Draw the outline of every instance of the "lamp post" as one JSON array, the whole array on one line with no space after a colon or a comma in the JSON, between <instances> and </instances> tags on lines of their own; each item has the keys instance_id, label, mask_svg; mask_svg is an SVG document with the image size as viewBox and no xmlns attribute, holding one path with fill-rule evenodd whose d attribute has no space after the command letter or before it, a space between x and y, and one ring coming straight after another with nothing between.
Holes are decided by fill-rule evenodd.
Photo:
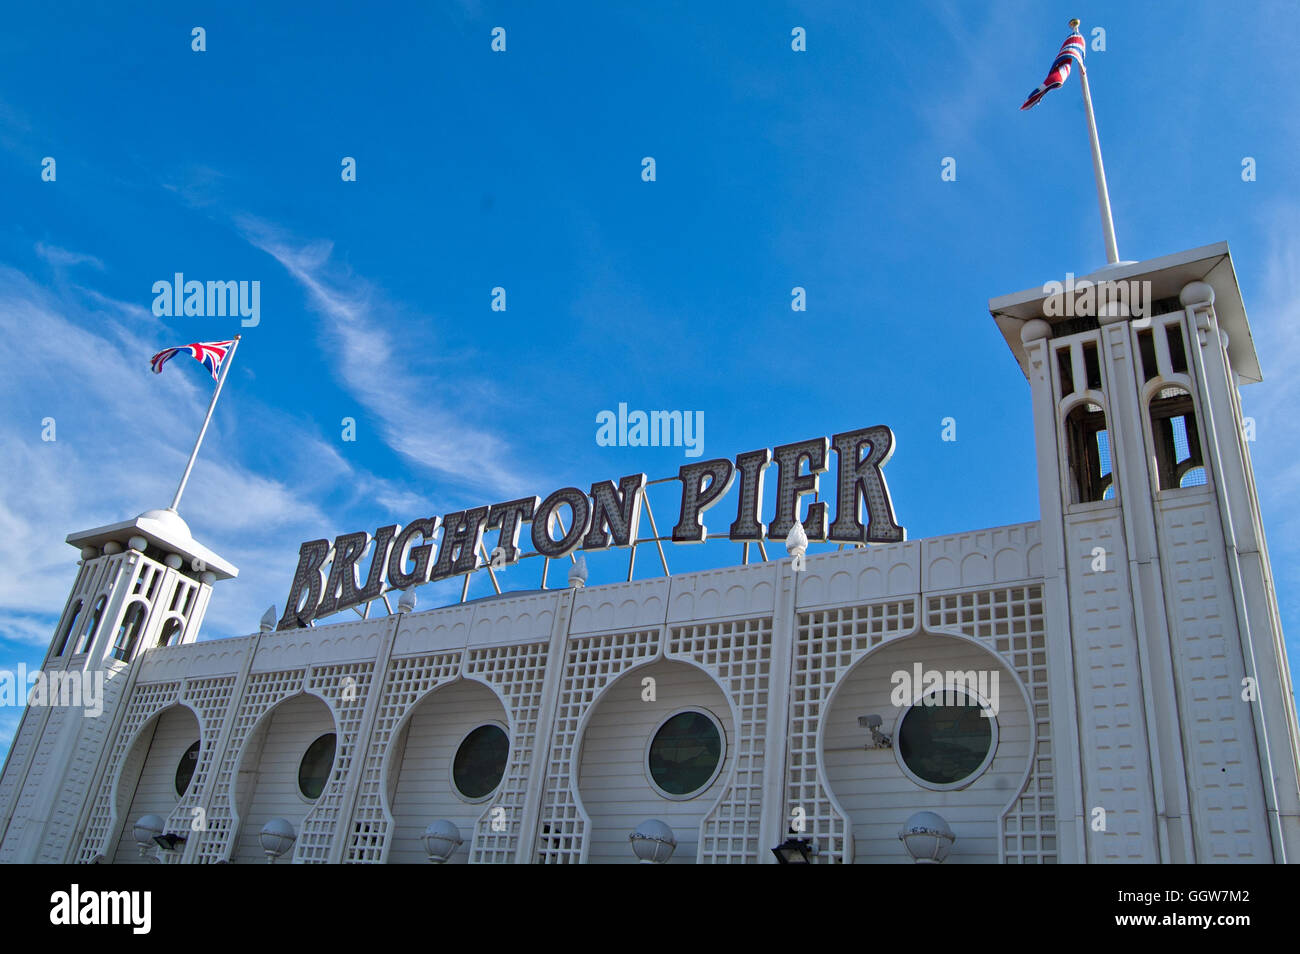
<instances>
[{"instance_id":1,"label":"lamp post","mask_svg":"<svg viewBox=\"0 0 1300 954\"><path fill-rule=\"evenodd\" d=\"M288 820L281 818L272 818L263 827L260 834L260 843L266 855L269 864L273 864L276 858L280 857L291 848L296 840L296 833L293 826Z\"/></svg>"},{"instance_id":2,"label":"lamp post","mask_svg":"<svg viewBox=\"0 0 1300 954\"><path fill-rule=\"evenodd\" d=\"M941 863L949 856L955 839L955 835L946 820L936 813L927 811L914 813L907 821L898 835L908 853L916 863L933 864Z\"/></svg>"},{"instance_id":3,"label":"lamp post","mask_svg":"<svg viewBox=\"0 0 1300 954\"><path fill-rule=\"evenodd\" d=\"M426 829L421 839L430 863L442 864L448 861L463 842L458 827L451 821L443 819L431 823Z\"/></svg>"},{"instance_id":4,"label":"lamp post","mask_svg":"<svg viewBox=\"0 0 1300 954\"><path fill-rule=\"evenodd\" d=\"M668 824L656 819L648 819L641 822L629 836L633 851L640 863L662 864L667 862L675 850L677 843L674 832Z\"/></svg>"},{"instance_id":5,"label":"lamp post","mask_svg":"<svg viewBox=\"0 0 1300 954\"><path fill-rule=\"evenodd\" d=\"M165 820L158 814L145 814L138 819L133 829L133 834L138 844L140 857L147 857L149 850L159 845L158 838L164 834Z\"/></svg>"}]
</instances>

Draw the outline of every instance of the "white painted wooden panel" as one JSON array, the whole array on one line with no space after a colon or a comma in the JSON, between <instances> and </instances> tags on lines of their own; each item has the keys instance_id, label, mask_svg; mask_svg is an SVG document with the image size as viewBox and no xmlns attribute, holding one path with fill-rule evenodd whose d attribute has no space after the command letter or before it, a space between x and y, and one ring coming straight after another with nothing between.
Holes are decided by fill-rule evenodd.
<instances>
[{"instance_id":1,"label":"white painted wooden panel","mask_svg":"<svg viewBox=\"0 0 1300 954\"><path fill-rule=\"evenodd\" d=\"M196 717L190 709L178 705L165 710L142 739L148 750L144 764L138 776L121 779L122 795L132 791L122 833L112 859L113 863L149 863L149 858L141 858L133 831L136 821L143 815L156 814L166 818L180 800L174 788L177 769L186 750L199 739L199 727Z\"/></svg>"},{"instance_id":2,"label":"white painted wooden panel","mask_svg":"<svg viewBox=\"0 0 1300 954\"><path fill-rule=\"evenodd\" d=\"M420 839L430 822L446 819L457 825L464 840L449 862L466 864L475 824L492 800L470 802L454 789L451 778L452 761L461 741L471 730L486 723L500 723L509 732L505 710L496 695L481 683L463 680L433 691L417 707L403 731L399 733L389 777L389 798L395 822L389 863L429 863Z\"/></svg>"},{"instance_id":3,"label":"white painted wooden panel","mask_svg":"<svg viewBox=\"0 0 1300 954\"><path fill-rule=\"evenodd\" d=\"M632 670L609 688L595 708L583 738L579 761L578 783L581 800L591 819L588 860L592 863L635 863L628 836L643 819L656 818L671 826L679 843L669 863L695 863L701 821L720 794L734 759L732 749L736 735L731 713L721 690L704 672L681 662L661 662ZM723 770L703 792L687 801L665 798L650 784L645 771L646 749L655 730L673 713L687 707L708 709L724 727L725 744ZM642 679L655 678L656 701L642 702Z\"/></svg>"},{"instance_id":4,"label":"white painted wooden panel","mask_svg":"<svg viewBox=\"0 0 1300 954\"><path fill-rule=\"evenodd\" d=\"M906 819L919 810L936 811L948 821L957 836L949 863L996 863L998 859L999 818L1002 810L1019 787L1030 758L1029 720L1023 699L1011 673L998 665L994 657L965 641L923 634L888 644L866 658L849 674L832 702L823 731L824 762L831 789L853 823L855 863L911 863L897 835ZM997 754L982 775L965 790L935 791L916 783L903 772L892 749L863 750L870 731L859 727L857 717L872 714L882 715L884 732L893 735L900 710L891 703L892 675L899 670L911 673L917 661L927 670L999 670L999 693Z\"/></svg>"},{"instance_id":5,"label":"white painted wooden panel","mask_svg":"<svg viewBox=\"0 0 1300 954\"><path fill-rule=\"evenodd\" d=\"M311 743L324 733L337 731L328 706L316 696L300 694L277 706L246 745L246 756L241 764L235 795L240 809L241 826L233 862L265 862L266 858L260 844L260 830L272 817L288 819L300 835L302 821L314 804L299 792L298 773L302 759Z\"/></svg>"}]
</instances>

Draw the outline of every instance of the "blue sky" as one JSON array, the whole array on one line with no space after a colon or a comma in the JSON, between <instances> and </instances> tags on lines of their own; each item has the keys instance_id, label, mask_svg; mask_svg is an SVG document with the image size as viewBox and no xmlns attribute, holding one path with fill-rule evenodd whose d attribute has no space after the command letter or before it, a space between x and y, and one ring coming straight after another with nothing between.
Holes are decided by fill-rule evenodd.
<instances>
[{"instance_id":1,"label":"blue sky","mask_svg":"<svg viewBox=\"0 0 1300 954\"><path fill-rule=\"evenodd\" d=\"M237 319L154 316L152 283L173 277L261 282L261 324L248 328L181 510L197 537L241 568L240 580L217 587L204 638L250 633L268 604L282 605L302 541L633 473L670 477L686 459L681 449L597 446L595 414L618 407L703 411L706 459L885 422L898 439L886 471L900 524L915 538L1038 519L1028 387L987 312L987 299L1105 264L1077 76L1027 114L1017 107L1044 75L1073 15L1107 38L1088 58L1122 258L1142 260L1226 239L1231 245L1266 380L1242 392L1259 434L1253 452L1291 659L1300 658L1300 508L1296 504L1299 384L1286 373L1300 355L1294 276L1300 269L1300 96L1291 75L1293 11L1285 3L1134 5L1126 3L704 4L507 4L463 0L393 8L322 2L289 14L264 4L22 5L10 11L0 41L0 334L0 534L0 667L37 666L77 569L64 535L167 505L206 405L211 383L188 358L152 376L147 358L163 347L241 332ZM668 553L673 570L737 562L738 546L717 544ZM592 583L620 579L625 557L592 564ZM0 744L7 745L20 711L0 709ZM509 587L535 587L536 572L508 570ZM638 576L659 572L652 550L640 551ZM792 287L807 289L807 313L791 312ZM956 417L958 441L941 441L941 419ZM506 288L507 311L490 310L492 287ZM357 181L341 181L342 157L356 158ZM941 181L942 158L957 159L957 181ZM807 52L791 51L793 27L806 28ZM489 49L495 26L506 28L506 53ZM206 52L191 50L192 27L206 29ZM43 418L56 418L57 441L41 441ZM356 418L357 441L342 441L342 418ZM1256 159L1257 181L1242 181L1242 158ZM662 531L672 515L671 492L656 512ZM656 182L641 180L644 156L656 159ZM57 160L55 182L40 178L45 156Z\"/></svg>"}]
</instances>

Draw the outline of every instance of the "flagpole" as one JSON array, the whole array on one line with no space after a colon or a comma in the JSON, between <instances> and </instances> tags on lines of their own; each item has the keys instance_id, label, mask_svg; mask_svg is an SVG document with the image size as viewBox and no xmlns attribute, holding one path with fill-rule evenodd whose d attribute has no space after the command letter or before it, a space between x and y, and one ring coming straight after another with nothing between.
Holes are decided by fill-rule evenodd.
<instances>
[{"instance_id":1,"label":"flagpole","mask_svg":"<svg viewBox=\"0 0 1300 954\"><path fill-rule=\"evenodd\" d=\"M222 368L203 423L183 474L181 478L169 510L176 512L180 501L211 419L231 364L241 336L236 334L229 352L222 363Z\"/></svg>"},{"instance_id":2,"label":"flagpole","mask_svg":"<svg viewBox=\"0 0 1300 954\"><path fill-rule=\"evenodd\" d=\"M1079 63L1081 86L1089 132L1093 163L1107 255L1109 264L1115 264L1119 262L1116 240L1106 179L1086 70L1081 58ZM1072 30L1077 30L1081 21L1072 19L1069 24Z\"/></svg>"}]
</instances>

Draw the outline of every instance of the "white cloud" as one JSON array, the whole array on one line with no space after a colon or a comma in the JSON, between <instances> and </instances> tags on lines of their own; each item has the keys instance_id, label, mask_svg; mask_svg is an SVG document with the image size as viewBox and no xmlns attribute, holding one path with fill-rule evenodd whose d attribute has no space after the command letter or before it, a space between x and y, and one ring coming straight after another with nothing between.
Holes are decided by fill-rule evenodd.
<instances>
[{"instance_id":1,"label":"white cloud","mask_svg":"<svg viewBox=\"0 0 1300 954\"><path fill-rule=\"evenodd\" d=\"M1256 420L1256 438L1251 450L1276 589L1285 616L1300 610L1292 595L1300 591L1300 505L1295 496L1295 488L1300 485L1300 466L1294 450L1300 443L1300 379L1292 371L1300 362L1300 306L1293 295L1294 276L1300 272L1300 237L1293 226L1300 209L1292 206L1273 210L1262 228L1272 241L1261 294L1246 293L1254 340L1265 380L1242 389L1243 413Z\"/></svg>"},{"instance_id":2,"label":"white cloud","mask_svg":"<svg viewBox=\"0 0 1300 954\"><path fill-rule=\"evenodd\" d=\"M35 246L36 252L47 261L56 266L66 267L87 264L100 271L104 271L104 263L99 259L92 255L74 252L38 241Z\"/></svg>"},{"instance_id":3,"label":"white cloud","mask_svg":"<svg viewBox=\"0 0 1300 954\"><path fill-rule=\"evenodd\" d=\"M76 552L63 541L67 533L121 521L170 501L207 404L210 380L179 365L156 377L148 371L147 358L164 342L161 325L147 312L92 293L87 306L72 292L52 295L12 268L0 268L0 400L7 411L0 419L0 537L6 545L0 557L0 636L17 645L48 641L76 574ZM217 584L203 630L204 638L251 633L266 606L282 598L297 560L297 542L329 534L338 521L316 503L345 496L344 506L402 506L404 513L425 511L407 488L357 469L309 427L280 410L259 404L254 393L238 394L239 414L217 414L180 509L198 540L241 568L239 579ZM272 477L239 463L244 449L277 441L294 448ZM55 441L42 441L44 419L53 417Z\"/></svg>"},{"instance_id":4,"label":"white cloud","mask_svg":"<svg viewBox=\"0 0 1300 954\"><path fill-rule=\"evenodd\" d=\"M242 218L237 222L248 241L277 260L307 290L312 307L325 318L324 335L328 352L335 358L337 379L381 422L384 440L392 449L419 466L473 488L488 488L507 497L521 494L528 484L505 463L510 451L502 436L467 421L462 407L454 411L439 401L440 381L408 369L408 354L417 349L405 340L400 348L374 314L390 310L372 285L331 265L332 242L295 243L278 230L254 219Z\"/></svg>"},{"instance_id":5,"label":"white cloud","mask_svg":"<svg viewBox=\"0 0 1300 954\"><path fill-rule=\"evenodd\" d=\"M0 640L22 645L45 647L50 641L62 607L60 605L55 612L42 614L23 614L4 611L0 610ZM0 657L0 666L5 666L9 663Z\"/></svg>"}]
</instances>

